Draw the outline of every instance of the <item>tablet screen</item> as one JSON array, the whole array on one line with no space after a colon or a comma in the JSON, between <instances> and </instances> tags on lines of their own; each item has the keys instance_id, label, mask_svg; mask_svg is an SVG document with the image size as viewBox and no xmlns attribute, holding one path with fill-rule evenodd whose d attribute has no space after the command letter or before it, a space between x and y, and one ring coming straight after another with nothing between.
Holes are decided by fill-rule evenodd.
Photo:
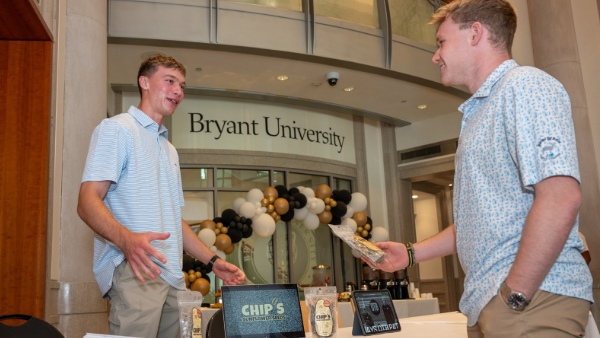
<instances>
[{"instance_id":1,"label":"tablet screen","mask_svg":"<svg viewBox=\"0 0 600 338\"><path fill-rule=\"evenodd\" d=\"M271 338L280 337L305 337L297 286L296 284L265 284L259 285L222 286L222 295L225 330L227 338L260 338L267 337Z\"/></svg>"},{"instance_id":2,"label":"tablet screen","mask_svg":"<svg viewBox=\"0 0 600 338\"><path fill-rule=\"evenodd\" d=\"M353 291L352 296L356 310L355 321L358 318L362 332L366 335L387 332L400 331L401 327L394 307L392 299L388 290L372 290L368 291Z\"/></svg>"}]
</instances>

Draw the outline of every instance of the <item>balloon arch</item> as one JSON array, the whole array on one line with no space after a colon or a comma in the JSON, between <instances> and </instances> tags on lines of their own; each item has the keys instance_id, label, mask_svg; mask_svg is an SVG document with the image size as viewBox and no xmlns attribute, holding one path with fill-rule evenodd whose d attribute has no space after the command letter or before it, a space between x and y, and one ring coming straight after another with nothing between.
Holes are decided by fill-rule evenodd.
<instances>
[{"instance_id":1,"label":"balloon arch","mask_svg":"<svg viewBox=\"0 0 600 338\"><path fill-rule=\"evenodd\" d=\"M347 190L332 190L327 184L321 184L315 190L301 186L289 189L281 185L273 187L267 187L262 190L256 188L250 190L245 198L234 199L232 209L227 209L222 212L220 217L200 222L199 239L221 258L225 259L226 255L234 252L235 244L255 233L260 237L268 237L274 234L276 227L276 222L280 220L286 222L293 220L301 221L306 229L315 230L321 224L330 224L351 227L356 234L374 243L388 240L388 231L382 227L374 227L371 218L366 215L367 199L364 194L357 192L351 193ZM353 256L360 257L360 253L353 251Z\"/></svg>"}]
</instances>

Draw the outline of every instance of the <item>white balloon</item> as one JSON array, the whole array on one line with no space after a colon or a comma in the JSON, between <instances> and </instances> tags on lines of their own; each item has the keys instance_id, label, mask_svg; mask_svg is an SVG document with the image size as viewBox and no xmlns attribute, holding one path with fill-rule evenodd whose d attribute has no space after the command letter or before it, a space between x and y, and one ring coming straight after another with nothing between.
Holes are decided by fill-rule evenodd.
<instances>
[{"instance_id":1,"label":"white balloon","mask_svg":"<svg viewBox=\"0 0 600 338\"><path fill-rule=\"evenodd\" d=\"M247 201L252 202L259 202L264 198L264 194L261 190L257 188L254 188L250 190L247 195Z\"/></svg>"},{"instance_id":2,"label":"white balloon","mask_svg":"<svg viewBox=\"0 0 600 338\"><path fill-rule=\"evenodd\" d=\"M373 243L388 241L389 239L389 234L387 230L383 227L374 227L371 232L371 237L370 241Z\"/></svg>"},{"instance_id":3,"label":"white balloon","mask_svg":"<svg viewBox=\"0 0 600 338\"><path fill-rule=\"evenodd\" d=\"M209 248L215 244L216 239L215 231L209 228L205 228L200 230L198 234L198 238Z\"/></svg>"},{"instance_id":4,"label":"white balloon","mask_svg":"<svg viewBox=\"0 0 600 338\"><path fill-rule=\"evenodd\" d=\"M301 221L304 220L309 213L309 211L306 206L305 207L298 209L294 209L294 219Z\"/></svg>"},{"instance_id":5,"label":"white balloon","mask_svg":"<svg viewBox=\"0 0 600 338\"><path fill-rule=\"evenodd\" d=\"M256 210L255 204L251 202L244 202L240 207L238 212L240 216L243 216L247 218L251 218L255 216Z\"/></svg>"},{"instance_id":6,"label":"white balloon","mask_svg":"<svg viewBox=\"0 0 600 338\"><path fill-rule=\"evenodd\" d=\"M307 203L307 207L310 212L314 214L318 214L324 211L325 207L325 205L324 201L318 198L312 197Z\"/></svg>"},{"instance_id":7,"label":"white balloon","mask_svg":"<svg viewBox=\"0 0 600 338\"><path fill-rule=\"evenodd\" d=\"M305 188L300 192L303 194L308 198L306 199L314 198L315 196L314 190L310 188Z\"/></svg>"},{"instance_id":8,"label":"white balloon","mask_svg":"<svg viewBox=\"0 0 600 338\"><path fill-rule=\"evenodd\" d=\"M355 220L351 218L344 218L346 219L342 219L341 225L345 225L349 226L352 230L354 232L358 231L357 230L357 224Z\"/></svg>"},{"instance_id":9,"label":"white balloon","mask_svg":"<svg viewBox=\"0 0 600 338\"><path fill-rule=\"evenodd\" d=\"M247 201L244 198L240 197L238 198L236 198L233 202L232 208L235 212L239 214L240 212L240 206Z\"/></svg>"},{"instance_id":10,"label":"white balloon","mask_svg":"<svg viewBox=\"0 0 600 338\"><path fill-rule=\"evenodd\" d=\"M209 249L213 252L216 252L218 250L217 247L213 245L213 247L212 245Z\"/></svg>"},{"instance_id":11,"label":"white balloon","mask_svg":"<svg viewBox=\"0 0 600 338\"><path fill-rule=\"evenodd\" d=\"M341 218L351 218L355 212L353 208L349 206L347 206L347 210L346 214Z\"/></svg>"},{"instance_id":12,"label":"white balloon","mask_svg":"<svg viewBox=\"0 0 600 338\"><path fill-rule=\"evenodd\" d=\"M226 254L221 250L216 249L218 250L214 251L216 255L220 258L224 260L226 260Z\"/></svg>"},{"instance_id":13,"label":"white balloon","mask_svg":"<svg viewBox=\"0 0 600 338\"><path fill-rule=\"evenodd\" d=\"M252 224L253 232L257 234L257 236L262 237L267 237L271 236L275 232L276 226L275 220L268 214L264 213L254 219Z\"/></svg>"},{"instance_id":14,"label":"white balloon","mask_svg":"<svg viewBox=\"0 0 600 338\"><path fill-rule=\"evenodd\" d=\"M361 256L360 252L358 250L354 249L352 249L352 255L357 258L360 258Z\"/></svg>"},{"instance_id":15,"label":"white balloon","mask_svg":"<svg viewBox=\"0 0 600 338\"><path fill-rule=\"evenodd\" d=\"M316 214L308 213L305 218L303 222L304 225L306 229L310 230L314 230L319 226L320 222L318 217Z\"/></svg>"},{"instance_id":16,"label":"white balloon","mask_svg":"<svg viewBox=\"0 0 600 338\"><path fill-rule=\"evenodd\" d=\"M361 212L365 210L367 206L367 199L365 195L359 192L356 192L351 194L352 197L350 202L348 206L353 208L355 212Z\"/></svg>"}]
</instances>

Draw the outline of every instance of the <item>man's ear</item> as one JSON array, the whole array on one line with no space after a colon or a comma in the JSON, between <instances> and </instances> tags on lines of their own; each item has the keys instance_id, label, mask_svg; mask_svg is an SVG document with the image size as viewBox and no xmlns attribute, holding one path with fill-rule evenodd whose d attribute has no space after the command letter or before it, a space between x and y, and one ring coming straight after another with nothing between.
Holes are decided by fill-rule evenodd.
<instances>
[{"instance_id":1,"label":"man's ear","mask_svg":"<svg viewBox=\"0 0 600 338\"><path fill-rule=\"evenodd\" d=\"M142 90L147 90L148 88L148 78L144 76L140 76L138 80L138 84Z\"/></svg>"},{"instance_id":2,"label":"man's ear","mask_svg":"<svg viewBox=\"0 0 600 338\"><path fill-rule=\"evenodd\" d=\"M476 45L480 42L483 37L484 33L484 26L479 22L475 22L471 25L470 30L470 41L472 46Z\"/></svg>"}]
</instances>

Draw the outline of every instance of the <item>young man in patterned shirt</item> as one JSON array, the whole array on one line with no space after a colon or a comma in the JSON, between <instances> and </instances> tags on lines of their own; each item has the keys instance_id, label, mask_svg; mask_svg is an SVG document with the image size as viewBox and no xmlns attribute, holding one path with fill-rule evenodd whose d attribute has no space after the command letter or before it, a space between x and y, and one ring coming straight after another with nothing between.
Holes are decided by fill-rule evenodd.
<instances>
[{"instance_id":1,"label":"young man in patterned shirt","mask_svg":"<svg viewBox=\"0 0 600 338\"><path fill-rule=\"evenodd\" d=\"M592 278L580 251L582 243L578 236L577 216L581 200L580 181L570 100L564 88L556 79L536 68L519 66L511 57L511 48L516 26L516 13L506 0L456 0L438 10L431 21L438 27L436 37L438 48L432 59L440 68L442 84L449 86L466 85L473 96L459 107L463 117L457 152L454 191L454 224L433 237L413 245L389 242L376 244L386 252L385 261L374 267L388 271L394 271L427 259L457 253L466 275L460 309L468 318L468 337L583 337L586 327L592 294Z\"/></svg>"}]
</instances>

